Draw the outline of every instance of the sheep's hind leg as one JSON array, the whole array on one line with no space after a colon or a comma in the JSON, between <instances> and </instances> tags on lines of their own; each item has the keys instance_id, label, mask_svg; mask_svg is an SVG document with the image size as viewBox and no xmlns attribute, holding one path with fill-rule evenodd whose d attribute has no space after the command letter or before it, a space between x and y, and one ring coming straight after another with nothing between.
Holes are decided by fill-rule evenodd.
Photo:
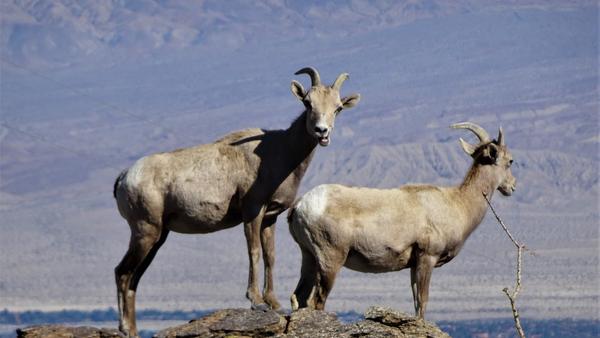
<instances>
[{"instance_id":1,"label":"sheep's hind leg","mask_svg":"<svg viewBox=\"0 0 600 338\"><path fill-rule=\"evenodd\" d=\"M291 297L291 309L294 311L300 308L310 307L314 308L314 304L310 304L310 300L314 294L317 282L317 263L312 253L301 247L302 261L300 279L294 292Z\"/></svg>"},{"instance_id":2,"label":"sheep's hind leg","mask_svg":"<svg viewBox=\"0 0 600 338\"><path fill-rule=\"evenodd\" d=\"M275 310L279 309L280 305L274 293L273 272L275 261L275 246L274 242L276 217L264 219L261 231L261 241L263 258L264 268L264 277L263 298L265 303Z\"/></svg>"},{"instance_id":3,"label":"sheep's hind leg","mask_svg":"<svg viewBox=\"0 0 600 338\"><path fill-rule=\"evenodd\" d=\"M168 231L161 231L159 227L149 223L141 221L136 223L131 226L132 232L128 251L115 269L115 275L119 308L119 330L124 333L130 336L137 336L137 331L135 313L135 294L139 280L160 247L165 241Z\"/></svg>"},{"instance_id":4,"label":"sheep's hind leg","mask_svg":"<svg viewBox=\"0 0 600 338\"><path fill-rule=\"evenodd\" d=\"M343 265L347 257L347 252L342 252L330 250L327 254L321 253L321 257L327 257L327 262L323 258L319 262L319 266L317 280L317 285L315 295L315 309L320 310L324 310L326 300L333 287L337 274Z\"/></svg>"},{"instance_id":5,"label":"sheep's hind leg","mask_svg":"<svg viewBox=\"0 0 600 338\"><path fill-rule=\"evenodd\" d=\"M126 305L127 299L126 295L132 277L136 259L134 257L137 253L134 245L130 244L134 241L132 236L129 247L126 253L119 264L115 267L115 280L117 289L117 293L119 316L119 330L126 334L130 334L131 328L128 311L129 307L127 303Z\"/></svg>"}]
</instances>

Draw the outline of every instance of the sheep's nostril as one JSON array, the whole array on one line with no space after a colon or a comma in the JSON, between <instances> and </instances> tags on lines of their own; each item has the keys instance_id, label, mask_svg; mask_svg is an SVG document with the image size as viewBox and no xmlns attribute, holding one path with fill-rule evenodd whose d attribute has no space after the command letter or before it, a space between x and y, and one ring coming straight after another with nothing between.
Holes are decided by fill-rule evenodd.
<instances>
[{"instance_id":1,"label":"sheep's nostril","mask_svg":"<svg viewBox=\"0 0 600 338\"><path fill-rule=\"evenodd\" d=\"M315 132L322 135L323 134L325 134L328 130L328 128L327 127L315 126Z\"/></svg>"}]
</instances>

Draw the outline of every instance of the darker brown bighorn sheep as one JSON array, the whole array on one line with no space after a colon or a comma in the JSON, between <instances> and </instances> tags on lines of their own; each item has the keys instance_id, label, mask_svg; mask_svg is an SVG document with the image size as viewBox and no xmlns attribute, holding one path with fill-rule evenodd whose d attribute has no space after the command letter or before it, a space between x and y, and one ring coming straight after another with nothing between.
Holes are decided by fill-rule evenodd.
<instances>
[{"instance_id":1,"label":"darker brown bighorn sheep","mask_svg":"<svg viewBox=\"0 0 600 338\"><path fill-rule=\"evenodd\" d=\"M361 272L380 273L410 268L412 290L416 314L423 319L427 303L429 284L433 268L442 266L458 254L467 238L483 220L487 207L483 193L490 197L497 188L503 195L510 196L514 190L516 182L511 172L512 157L505 143L501 128L497 140L491 140L484 129L472 123L457 123L450 127L468 129L475 133L481 142L477 146L460 139L462 147L473 159L473 163L462 183L455 187L442 187L427 185L408 185L395 189L376 189L349 187L338 185L320 185L310 191L297 201L289 213L288 220L291 234L300 247L302 256L301 277L291 298L293 310L301 307L324 308L327 297L342 266Z\"/></svg>"},{"instance_id":2,"label":"darker brown bighorn sheep","mask_svg":"<svg viewBox=\"0 0 600 338\"><path fill-rule=\"evenodd\" d=\"M305 109L286 130L248 129L231 133L213 143L143 157L116 179L114 193L120 214L127 220L131 230L129 249L115 270L120 318L119 330L133 336L137 335L135 316L135 296L139 280L152 261L170 231L182 233L208 233L232 227L243 222L250 264L246 297L250 300L253 308L262 307L280 308L273 291L274 227L277 216L292 205L300 182L314 154L317 144L324 146L329 144L336 116L344 109L354 107L361 97L357 94L341 98L339 91L348 74L342 72L331 86L322 85L319 74L313 67L300 69L296 74L309 74L313 84L307 92L298 81L292 81L291 92L304 103ZM258 263L262 249L264 265L264 288L261 296L258 287Z\"/></svg>"}]
</instances>

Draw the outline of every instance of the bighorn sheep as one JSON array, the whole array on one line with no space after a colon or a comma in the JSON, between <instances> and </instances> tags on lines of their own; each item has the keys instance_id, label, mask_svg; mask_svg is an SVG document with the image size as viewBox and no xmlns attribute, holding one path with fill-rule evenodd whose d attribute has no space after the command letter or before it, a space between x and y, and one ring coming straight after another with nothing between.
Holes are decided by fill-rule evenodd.
<instances>
[{"instance_id":1,"label":"bighorn sheep","mask_svg":"<svg viewBox=\"0 0 600 338\"><path fill-rule=\"evenodd\" d=\"M318 185L298 200L288 214L290 232L300 247L302 256L301 277L291 298L293 310L302 307L324 308L327 297L342 266L361 272L382 273L410 268L413 297L416 314L423 319L428 299L428 289L433 268L444 265L457 255L467 238L483 220L488 206L482 192L490 196L497 189L505 196L510 196L515 189L516 181L511 172L512 157L505 143L501 128L497 140L491 140L484 129L472 123L466 122L450 126L471 130L481 140L478 145L470 144L460 138L462 149L473 158L473 163L462 183L455 187L440 187L428 185L408 185L395 189L375 189L329 185Z\"/></svg>"},{"instance_id":2,"label":"bighorn sheep","mask_svg":"<svg viewBox=\"0 0 600 338\"><path fill-rule=\"evenodd\" d=\"M314 68L306 67L294 74L309 74L313 86L307 91L295 79L291 85L292 93L303 102L305 109L286 130L248 129L231 133L213 143L143 157L116 179L114 193L120 214L127 220L131 230L129 249L115 270L120 318L119 329L128 335L137 336L135 317L135 296L139 280L148 267L170 231L182 233L208 233L232 227L243 221L249 256L249 274L246 297L250 300L253 308L280 308L273 291L274 228L277 216L292 205L300 182L313 156L317 144L328 146L336 117L342 109L351 108L359 102L361 96L354 94L340 99L340 87L348 77L347 73L340 74L331 86L322 85L319 74ZM264 265L264 287L262 297L258 288L258 263L262 249Z\"/></svg>"}]
</instances>

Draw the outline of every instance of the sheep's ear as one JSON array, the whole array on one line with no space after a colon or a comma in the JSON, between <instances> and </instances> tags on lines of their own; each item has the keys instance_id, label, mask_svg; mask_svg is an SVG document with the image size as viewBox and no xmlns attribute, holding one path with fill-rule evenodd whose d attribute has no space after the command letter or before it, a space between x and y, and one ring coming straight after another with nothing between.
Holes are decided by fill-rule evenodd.
<instances>
[{"instance_id":1,"label":"sheep's ear","mask_svg":"<svg viewBox=\"0 0 600 338\"><path fill-rule=\"evenodd\" d=\"M360 94L353 94L346 97L345 97L340 101L342 101L342 105L344 109L348 109L354 107L360 100Z\"/></svg>"},{"instance_id":2,"label":"sheep's ear","mask_svg":"<svg viewBox=\"0 0 600 338\"><path fill-rule=\"evenodd\" d=\"M306 92L302 85L302 84L295 80L292 80L291 85L291 90L292 92L298 99L302 101L306 95Z\"/></svg>"},{"instance_id":3,"label":"sheep's ear","mask_svg":"<svg viewBox=\"0 0 600 338\"><path fill-rule=\"evenodd\" d=\"M493 143L489 143L491 144L486 145L482 152L482 157L486 162L491 163L496 163L498 158L499 150L497 145Z\"/></svg>"},{"instance_id":4,"label":"sheep's ear","mask_svg":"<svg viewBox=\"0 0 600 338\"><path fill-rule=\"evenodd\" d=\"M473 156L477 148L477 147L465 141L464 139L460 138L459 137L459 141L463 150L470 156Z\"/></svg>"}]
</instances>

